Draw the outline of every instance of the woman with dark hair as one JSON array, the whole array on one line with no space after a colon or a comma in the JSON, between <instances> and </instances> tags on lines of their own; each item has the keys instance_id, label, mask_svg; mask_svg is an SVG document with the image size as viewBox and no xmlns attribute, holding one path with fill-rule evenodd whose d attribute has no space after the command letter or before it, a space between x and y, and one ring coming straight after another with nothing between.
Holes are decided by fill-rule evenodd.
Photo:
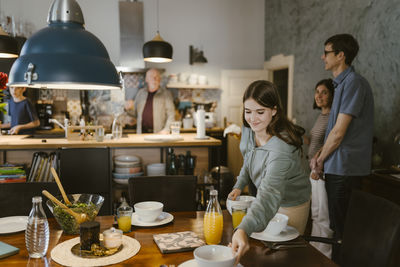
<instances>
[{"instance_id":1,"label":"woman with dark hair","mask_svg":"<svg viewBox=\"0 0 400 267\"><path fill-rule=\"evenodd\" d=\"M228 197L234 200L239 196L245 186L253 184L257 190L255 198L239 226L235 230L231 245L238 255L237 262L249 248L248 237L254 232L260 232L264 230L269 222L277 212L286 214L289 218L288 224L296 228L300 233L304 232L308 217L310 201L310 182L301 162L302 152L302 136L305 132L303 128L293 124L285 115L276 86L271 82L260 80L252 83L246 90L243 97L244 108L242 133L240 147L244 162L236 183Z\"/></svg>"},{"instance_id":2,"label":"woman with dark hair","mask_svg":"<svg viewBox=\"0 0 400 267\"><path fill-rule=\"evenodd\" d=\"M320 150L324 143L325 134L327 126L332 103L333 102L334 88L332 79L325 79L318 82L315 87L313 108L322 110L310 132L310 138L305 143L309 144L308 157L309 163L316 153ZM325 182L323 178L320 178L311 171L310 177L312 192L311 206L312 234L314 236L327 237L332 237L333 232L330 228L330 223L329 216L327 195L325 187ZM328 257L331 258L332 249L331 245L317 242L312 242L310 243Z\"/></svg>"}]
</instances>

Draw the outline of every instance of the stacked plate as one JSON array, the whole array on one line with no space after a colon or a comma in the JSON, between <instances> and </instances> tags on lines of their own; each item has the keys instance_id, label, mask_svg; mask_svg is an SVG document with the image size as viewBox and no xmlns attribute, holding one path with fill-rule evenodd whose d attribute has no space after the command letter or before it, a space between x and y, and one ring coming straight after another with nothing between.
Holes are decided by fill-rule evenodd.
<instances>
[{"instance_id":1,"label":"stacked plate","mask_svg":"<svg viewBox=\"0 0 400 267\"><path fill-rule=\"evenodd\" d=\"M128 184L128 179L134 177L141 176L143 175L142 166L141 162L139 157L131 155L122 155L114 157L114 166L113 179L116 183L123 184Z\"/></svg>"}]
</instances>

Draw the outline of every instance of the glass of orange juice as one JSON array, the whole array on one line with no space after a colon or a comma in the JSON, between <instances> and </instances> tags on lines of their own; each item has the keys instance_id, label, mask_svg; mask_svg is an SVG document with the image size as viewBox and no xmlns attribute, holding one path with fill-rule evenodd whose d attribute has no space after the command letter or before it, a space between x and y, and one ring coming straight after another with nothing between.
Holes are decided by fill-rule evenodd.
<instances>
[{"instance_id":1,"label":"glass of orange juice","mask_svg":"<svg viewBox=\"0 0 400 267\"><path fill-rule=\"evenodd\" d=\"M124 206L117 209L117 216L118 228L124 232L125 233L127 233L131 231L131 219L133 211L133 208L128 206Z\"/></svg>"},{"instance_id":2,"label":"glass of orange juice","mask_svg":"<svg viewBox=\"0 0 400 267\"><path fill-rule=\"evenodd\" d=\"M232 225L234 229L240 224L243 218L246 214L247 212L247 208L242 206L233 206L232 209Z\"/></svg>"}]
</instances>

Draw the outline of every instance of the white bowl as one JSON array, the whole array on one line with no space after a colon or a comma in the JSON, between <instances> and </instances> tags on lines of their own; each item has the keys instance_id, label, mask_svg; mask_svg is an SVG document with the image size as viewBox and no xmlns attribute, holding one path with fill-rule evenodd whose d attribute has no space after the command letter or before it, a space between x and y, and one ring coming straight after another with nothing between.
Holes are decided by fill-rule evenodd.
<instances>
[{"instance_id":1,"label":"white bowl","mask_svg":"<svg viewBox=\"0 0 400 267\"><path fill-rule=\"evenodd\" d=\"M242 195L244 196L238 196L235 201L228 198L226 202L227 210L228 210L231 215L232 213L232 206L235 206L244 207L248 209L251 205L251 204L256 198L252 196Z\"/></svg>"},{"instance_id":2,"label":"white bowl","mask_svg":"<svg viewBox=\"0 0 400 267\"><path fill-rule=\"evenodd\" d=\"M147 175L150 176L161 176L166 175L166 164L164 163L153 163L155 164L151 164L147 165Z\"/></svg>"},{"instance_id":3,"label":"white bowl","mask_svg":"<svg viewBox=\"0 0 400 267\"><path fill-rule=\"evenodd\" d=\"M114 161L115 168L116 167L122 167L124 168L129 167L127 168L137 167L141 166L140 162L132 162L118 161Z\"/></svg>"},{"instance_id":4,"label":"white bowl","mask_svg":"<svg viewBox=\"0 0 400 267\"><path fill-rule=\"evenodd\" d=\"M141 171L141 167L127 168L120 168L116 167L115 169L115 173L126 174L130 174L137 173Z\"/></svg>"},{"instance_id":5,"label":"white bowl","mask_svg":"<svg viewBox=\"0 0 400 267\"><path fill-rule=\"evenodd\" d=\"M199 267L233 267L235 262L236 256L230 247L218 245L206 245L196 248L193 252L196 262Z\"/></svg>"},{"instance_id":6,"label":"white bowl","mask_svg":"<svg viewBox=\"0 0 400 267\"><path fill-rule=\"evenodd\" d=\"M137 215L140 221L147 222L153 222L161 215L163 208L163 203L154 201L146 201L144 202L140 202L135 204L134 206L135 212Z\"/></svg>"},{"instance_id":7,"label":"white bowl","mask_svg":"<svg viewBox=\"0 0 400 267\"><path fill-rule=\"evenodd\" d=\"M268 234L273 235L278 235L286 228L288 221L289 217L287 215L279 213L277 213L270 221L267 226L265 230Z\"/></svg>"},{"instance_id":8,"label":"white bowl","mask_svg":"<svg viewBox=\"0 0 400 267\"><path fill-rule=\"evenodd\" d=\"M138 162L140 161L139 157L131 155L121 155L114 157L115 162L116 161L131 162Z\"/></svg>"}]
</instances>

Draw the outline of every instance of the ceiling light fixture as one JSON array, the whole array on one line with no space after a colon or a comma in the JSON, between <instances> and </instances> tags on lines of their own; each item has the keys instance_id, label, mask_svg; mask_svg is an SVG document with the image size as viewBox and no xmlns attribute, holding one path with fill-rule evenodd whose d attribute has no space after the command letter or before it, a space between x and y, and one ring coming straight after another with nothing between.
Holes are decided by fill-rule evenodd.
<instances>
[{"instance_id":1,"label":"ceiling light fixture","mask_svg":"<svg viewBox=\"0 0 400 267\"><path fill-rule=\"evenodd\" d=\"M84 18L79 4L74 0L54 0L50 8L47 20L49 26L37 32L28 39L22 47L20 56L14 63L10 71L8 86L38 88L61 89L92 90L100 90L121 89L121 79L114 65L110 59L107 50L98 38L84 29Z\"/></svg>"},{"instance_id":2,"label":"ceiling light fixture","mask_svg":"<svg viewBox=\"0 0 400 267\"><path fill-rule=\"evenodd\" d=\"M5 32L0 23L0 58L17 58L19 53L18 52L18 43L16 39L12 37L6 32ZM1 2L0 0L0 12L1 10Z\"/></svg>"},{"instance_id":3,"label":"ceiling light fixture","mask_svg":"<svg viewBox=\"0 0 400 267\"><path fill-rule=\"evenodd\" d=\"M159 33L159 0L157 0L157 31L156 35L152 40L145 43L143 47L143 53L144 61L150 62L161 63L171 62L172 60L173 49L171 45L162 38Z\"/></svg>"}]
</instances>

